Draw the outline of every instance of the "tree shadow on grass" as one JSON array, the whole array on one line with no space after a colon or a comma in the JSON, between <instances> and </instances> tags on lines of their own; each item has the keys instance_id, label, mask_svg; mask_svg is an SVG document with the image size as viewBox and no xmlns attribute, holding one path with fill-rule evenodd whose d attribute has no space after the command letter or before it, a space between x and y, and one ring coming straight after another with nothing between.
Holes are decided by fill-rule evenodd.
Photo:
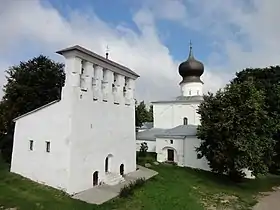
<instances>
[{"instance_id":1,"label":"tree shadow on grass","mask_svg":"<svg viewBox=\"0 0 280 210\"><path fill-rule=\"evenodd\" d=\"M229 189L244 190L252 192L269 191L271 190L273 186L275 186L280 185L280 176L276 175L269 174L265 176L259 176L255 179L248 179L244 178L239 182L235 182L228 177L227 175L223 175L207 171L205 171L197 169L188 168L184 168L188 175L191 175L196 181L196 183L205 185L206 186L213 186L217 187L218 186L222 188Z\"/></svg>"}]
</instances>

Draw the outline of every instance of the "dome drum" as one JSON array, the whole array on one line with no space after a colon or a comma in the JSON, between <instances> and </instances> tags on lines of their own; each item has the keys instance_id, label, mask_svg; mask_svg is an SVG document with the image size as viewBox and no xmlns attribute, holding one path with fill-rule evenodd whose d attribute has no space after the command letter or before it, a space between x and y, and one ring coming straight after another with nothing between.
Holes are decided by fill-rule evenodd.
<instances>
[{"instance_id":1,"label":"dome drum","mask_svg":"<svg viewBox=\"0 0 280 210\"><path fill-rule=\"evenodd\" d=\"M195 82L204 84L202 80L201 80L199 76L187 76L183 77L183 79L180 83L180 84L185 83L190 83Z\"/></svg>"}]
</instances>

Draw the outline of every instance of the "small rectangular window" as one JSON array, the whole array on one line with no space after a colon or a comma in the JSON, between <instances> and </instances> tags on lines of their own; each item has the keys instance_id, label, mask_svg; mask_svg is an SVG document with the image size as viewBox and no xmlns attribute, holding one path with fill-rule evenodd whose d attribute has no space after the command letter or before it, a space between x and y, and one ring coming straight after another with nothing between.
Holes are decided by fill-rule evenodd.
<instances>
[{"instance_id":1,"label":"small rectangular window","mask_svg":"<svg viewBox=\"0 0 280 210\"><path fill-rule=\"evenodd\" d=\"M173 144L173 140L170 140L170 144Z\"/></svg>"},{"instance_id":2,"label":"small rectangular window","mask_svg":"<svg viewBox=\"0 0 280 210\"><path fill-rule=\"evenodd\" d=\"M29 143L29 148L32 152L33 148L33 140L30 140Z\"/></svg>"},{"instance_id":3,"label":"small rectangular window","mask_svg":"<svg viewBox=\"0 0 280 210\"><path fill-rule=\"evenodd\" d=\"M46 152L50 152L50 142L48 141L46 141Z\"/></svg>"}]
</instances>

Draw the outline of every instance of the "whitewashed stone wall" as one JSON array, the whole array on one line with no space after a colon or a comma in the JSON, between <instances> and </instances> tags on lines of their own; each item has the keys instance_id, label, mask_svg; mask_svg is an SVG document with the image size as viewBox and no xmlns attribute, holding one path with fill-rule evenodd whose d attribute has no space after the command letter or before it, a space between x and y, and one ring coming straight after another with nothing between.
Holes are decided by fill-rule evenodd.
<instances>
[{"instance_id":1,"label":"whitewashed stone wall","mask_svg":"<svg viewBox=\"0 0 280 210\"><path fill-rule=\"evenodd\" d=\"M170 149L174 150L174 162L178 164L178 166L184 166L184 161L183 157L184 153L184 149L183 144L184 144L183 139L176 139L160 138L156 138L156 143L157 161L159 162L163 162L167 161L167 150Z\"/></svg>"},{"instance_id":2,"label":"whitewashed stone wall","mask_svg":"<svg viewBox=\"0 0 280 210\"><path fill-rule=\"evenodd\" d=\"M93 173L98 170L100 184L105 180L105 160L108 155L110 158L108 167L110 172L115 173L120 173L120 165L124 163L124 173L128 173L136 170L135 135L135 107L134 96L135 80L138 76L132 75L113 65L103 62L88 54L77 50L63 53L65 60L65 68L66 76L65 85L62 89L62 95L60 101L52 105L39 110L16 120L16 124L11 171L22 175L35 181L57 188L62 189L71 194L79 192L93 187ZM51 147L50 152L46 154L45 147L46 141L50 141ZM34 151L29 150L29 140L34 140Z\"/></svg>"},{"instance_id":3,"label":"whitewashed stone wall","mask_svg":"<svg viewBox=\"0 0 280 210\"><path fill-rule=\"evenodd\" d=\"M70 141L69 137L70 129L70 122L67 117L67 113L63 106L63 103L57 102L39 111L21 118L16 121L15 129L14 142L11 165L11 172L17 173L34 181L67 191L68 185L69 168L70 152ZM50 141L50 152L46 152L46 141ZM30 150L30 141L33 140L33 150Z\"/></svg>"},{"instance_id":4,"label":"whitewashed stone wall","mask_svg":"<svg viewBox=\"0 0 280 210\"><path fill-rule=\"evenodd\" d=\"M180 125L183 125L184 118L185 116L188 120L188 124L196 125L200 124L200 117L198 113L197 115L197 111L199 104L199 103L188 104L188 103L184 104L180 104L169 102L171 103L157 103L153 104L154 126L156 128L161 128L168 129L173 128Z\"/></svg>"}]
</instances>

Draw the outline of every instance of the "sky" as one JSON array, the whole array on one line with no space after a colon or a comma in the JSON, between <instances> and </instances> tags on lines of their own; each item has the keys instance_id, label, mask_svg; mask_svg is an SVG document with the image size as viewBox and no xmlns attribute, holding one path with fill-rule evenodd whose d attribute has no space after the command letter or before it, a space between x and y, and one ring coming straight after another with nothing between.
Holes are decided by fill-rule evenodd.
<instances>
[{"instance_id":1,"label":"sky","mask_svg":"<svg viewBox=\"0 0 280 210\"><path fill-rule=\"evenodd\" d=\"M279 0L188 0L82 0L0 0L0 86L6 83L4 71L10 66L18 64L41 54L45 55L58 62L64 62L63 57L54 53L59 50L74 45L80 45L101 55L105 55L107 44L109 48L109 58L130 68L141 76L136 82L135 99L148 101L173 98L180 94L179 83L181 79L178 73L178 65L187 58L189 49L189 41L192 40L195 58L203 62L205 67L205 71L202 77L204 84L204 92L214 92L221 88L233 78L236 72L248 67L265 67L279 64L280 58L280 24L278 24L280 4ZM0 91L0 96L4 93Z\"/></svg>"}]
</instances>

